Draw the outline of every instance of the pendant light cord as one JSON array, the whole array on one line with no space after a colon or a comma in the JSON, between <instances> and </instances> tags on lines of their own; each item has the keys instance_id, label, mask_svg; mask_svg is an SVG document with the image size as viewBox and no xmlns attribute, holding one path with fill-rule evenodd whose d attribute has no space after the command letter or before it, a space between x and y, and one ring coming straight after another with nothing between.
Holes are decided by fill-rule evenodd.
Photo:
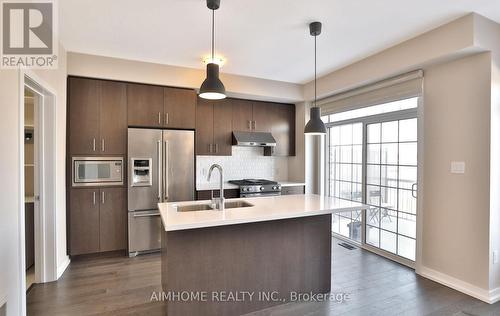
<instances>
[{"instance_id":1,"label":"pendant light cord","mask_svg":"<svg viewBox=\"0 0 500 316\"><path fill-rule=\"evenodd\" d=\"M314 39L314 66L315 70L314 77L315 93L314 98L314 106L316 106L317 100L317 40L316 42L317 37L315 34Z\"/></svg>"},{"instance_id":2,"label":"pendant light cord","mask_svg":"<svg viewBox=\"0 0 500 316\"><path fill-rule=\"evenodd\" d=\"M212 59L211 61L213 64L214 60L214 43L215 25L215 10L212 10L212 50L211 55L212 53Z\"/></svg>"}]
</instances>

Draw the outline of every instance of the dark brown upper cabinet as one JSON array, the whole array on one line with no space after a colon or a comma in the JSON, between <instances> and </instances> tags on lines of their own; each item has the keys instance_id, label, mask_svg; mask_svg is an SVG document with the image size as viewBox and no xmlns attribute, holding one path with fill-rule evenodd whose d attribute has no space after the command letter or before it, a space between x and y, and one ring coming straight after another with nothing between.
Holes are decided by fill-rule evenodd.
<instances>
[{"instance_id":1,"label":"dark brown upper cabinet","mask_svg":"<svg viewBox=\"0 0 500 316\"><path fill-rule=\"evenodd\" d=\"M69 82L69 149L71 155L124 155L126 152L126 132L127 120L126 97L126 85L123 83L108 81L70 77Z\"/></svg>"},{"instance_id":2,"label":"dark brown upper cabinet","mask_svg":"<svg viewBox=\"0 0 500 316\"><path fill-rule=\"evenodd\" d=\"M195 129L196 96L196 91L189 89L174 88L139 84L128 84L127 94L128 116L128 125L136 127L158 127L184 129Z\"/></svg>"},{"instance_id":3,"label":"dark brown upper cabinet","mask_svg":"<svg viewBox=\"0 0 500 316\"><path fill-rule=\"evenodd\" d=\"M227 99L226 102L230 103L233 109L232 114L232 121L233 131L252 131L253 125L252 126L253 118L253 101L237 99Z\"/></svg>"},{"instance_id":4,"label":"dark brown upper cabinet","mask_svg":"<svg viewBox=\"0 0 500 316\"><path fill-rule=\"evenodd\" d=\"M127 151L126 143L127 135L127 119L126 96L126 85L123 83L108 81L102 81L101 84L100 125L100 147L101 153L117 155L124 155Z\"/></svg>"},{"instance_id":5,"label":"dark brown upper cabinet","mask_svg":"<svg viewBox=\"0 0 500 316\"><path fill-rule=\"evenodd\" d=\"M196 102L197 96L195 90L174 88L164 88L164 119L163 121L164 127L184 129L194 129L196 120Z\"/></svg>"},{"instance_id":6,"label":"dark brown upper cabinet","mask_svg":"<svg viewBox=\"0 0 500 316\"><path fill-rule=\"evenodd\" d=\"M232 116L233 110L231 104L225 100L213 101L213 111L214 133L214 147L215 155L224 156L232 156Z\"/></svg>"},{"instance_id":7,"label":"dark brown upper cabinet","mask_svg":"<svg viewBox=\"0 0 500 316\"><path fill-rule=\"evenodd\" d=\"M213 105L210 101L200 98L198 98L196 113L196 155L212 155L213 137L214 124L213 123Z\"/></svg>"},{"instance_id":8,"label":"dark brown upper cabinet","mask_svg":"<svg viewBox=\"0 0 500 316\"><path fill-rule=\"evenodd\" d=\"M272 103L255 101L253 104L253 111L252 130L262 132L272 132L273 125L276 123L274 112L274 104Z\"/></svg>"},{"instance_id":9,"label":"dark brown upper cabinet","mask_svg":"<svg viewBox=\"0 0 500 316\"><path fill-rule=\"evenodd\" d=\"M164 117L164 88L159 86L146 85L140 84L127 84L127 98L128 120L128 125L136 127L163 127Z\"/></svg>"},{"instance_id":10,"label":"dark brown upper cabinet","mask_svg":"<svg viewBox=\"0 0 500 316\"><path fill-rule=\"evenodd\" d=\"M272 133L277 143L276 148L265 148L264 155L285 156L295 156L295 106L292 104L285 104L268 102L233 99L227 99L227 102L231 104L233 109L232 118L233 131L245 131L268 132Z\"/></svg>"},{"instance_id":11,"label":"dark brown upper cabinet","mask_svg":"<svg viewBox=\"0 0 500 316\"><path fill-rule=\"evenodd\" d=\"M295 105L272 103L268 103L268 110L267 110L269 121L271 121L271 132L276 141L276 147L265 149L265 155L282 156L295 156Z\"/></svg>"},{"instance_id":12,"label":"dark brown upper cabinet","mask_svg":"<svg viewBox=\"0 0 500 316\"><path fill-rule=\"evenodd\" d=\"M100 82L97 80L78 78L69 78L68 87L69 101L68 105L69 127L69 150L72 155L78 155L97 154L99 135L99 115L100 109L99 100Z\"/></svg>"},{"instance_id":13,"label":"dark brown upper cabinet","mask_svg":"<svg viewBox=\"0 0 500 316\"><path fill-rule=\"evenodd\" d=\"M209 155L230 156L232 153L232 117L233 111L232 104L226 100L212 101L199 98L196 111L196 155Z\"/></svg>"}]
</instances>

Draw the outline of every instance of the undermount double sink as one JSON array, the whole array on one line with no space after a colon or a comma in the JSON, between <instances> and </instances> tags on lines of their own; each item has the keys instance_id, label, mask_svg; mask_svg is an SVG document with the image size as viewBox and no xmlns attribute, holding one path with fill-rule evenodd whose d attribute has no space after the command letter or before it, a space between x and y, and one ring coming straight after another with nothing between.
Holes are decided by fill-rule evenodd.
<instances>
[{"instance_id":1,"label":"undermount double sink","mask_svg":"<svg viewBox=\"0 0 500 316\"><path fill-rule=\"evenodd\" d=\"M193 205L189 205L177 206L177 211L180 212L203 211L212 210L218 210L211 204L191 204ZM245 201L228 201L230 202L225 202L224 205L225 209L240 208L251 207L255 205L249 203Z\"/></svg>"}]
</instances>

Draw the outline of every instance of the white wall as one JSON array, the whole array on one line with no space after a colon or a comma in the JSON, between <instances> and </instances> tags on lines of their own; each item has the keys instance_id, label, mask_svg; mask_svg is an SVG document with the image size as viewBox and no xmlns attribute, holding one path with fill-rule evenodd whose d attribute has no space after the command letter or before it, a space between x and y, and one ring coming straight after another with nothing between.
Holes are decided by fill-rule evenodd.
<instances>
[{"instance_id":1,"label":"white wall","mask_svg":"<svg viewBox=\"0 0 500 316\"><path fill-rule=\"evenodd\" d=\"M19 239L19 213L20 189L21 185L19 171L21 167L20 162L19 108L19 96L20 92L18 71L10 70L0 70L0 94L1 98L0 135L0 146L5 149L2 154L0 169L1 179L8 179L8 181L0 181L0 198L1 202L0 217L0 252L2 256L0 263L0 305L7 301L7 315L18 315L21 307L20 287L21 279L19 273L21 245Z\"/></svg>"},{"instance_id":2,"label":"white wall","mask_svg":"<svg viewBox=\"0 0 500 316\"><path fill-rule=\"evenodd\" d=\"M489 190L490 170L489 166L490 140L490 69L491 57L490 53L483 53L427 68L424 73L424 181L423 185L424 203L423 207L422 262L423 266L484 289L489 289L488 278L489 242ZM450 161L464 161L466 165L466 174L450 174Z\"/></svg>"},{"instance_id":3,"label":"white wall","mask_svg":"<svg viewBox=\"0 0 500 316\"><path fill-rule=\"evenodd\" d=\"M23 144L20 133L20 119L19 96L25 88L20 86L20 76L18 71L1 69L0 74L0 90L2 115L0 117L0 145L6 149L2 154L0 173L3 179L9 179L0 183L0 199L2 203L0 214L0 250L2 254L2 259L0 265L0 305L3 296L7 298L7 315L18 315L22 313L24 296L20 289L22 277L19 272L21 252L24 247L18 240L21 226L19 210L25 205L19 205L19 201L25 199L21 195L20 162L21 148ZM56 93L57 102L56 117L56 153L57 159L56 176L57 190L56 194L57 238L57 261L60 266L66 259L66 233L65 180L65 158L66 102L66 51L60 44L59 59L59 68L55 70L42 70L34 71L35 75L39 77L51 87Z\"/></svg>"},{"instance_id":4,"label":"white wall","mask_svg":"<svg viewBox=\"0 0 500 316\"><path fill-rule=\"evenodd\" d=\"M208 171L212 164L216 163L222 166L224 170L224 175L225 181L234 180L255 178L259 178L271 180L288 180L288 157L283 157L263 156L263 147L252 147L232 146L232 156L197 156L196 167L196 182L197 186L207 184L218 184L219 180L218 176L212 177L210 182L207 181Z\"/></svg>"},{"instance_id":5,"label":"white wall","mask_svg":"<svg viewBox=\"0 0 500 316\"><path fill-rule=\"evenodd\" d=\"M490 185L490 246L489 250L490 258L489 262L490 278L490 289L495 289L491 296L500 297L500 263L493 263L493 251L500 251L500 151L500 25L490 20L484 19L475 19L475 28L478 34L476 41L478 46L487 47L491 52L491 128L490 151L490 164L491 168Z\"/></svg>"}]
</instances>

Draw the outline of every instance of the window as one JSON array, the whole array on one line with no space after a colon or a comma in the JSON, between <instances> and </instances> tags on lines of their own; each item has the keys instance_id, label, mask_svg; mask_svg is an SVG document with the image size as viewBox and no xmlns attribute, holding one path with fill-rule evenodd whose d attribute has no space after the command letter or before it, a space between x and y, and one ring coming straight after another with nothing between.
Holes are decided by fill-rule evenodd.
<instances>
[{"instance_id":1,"label":"window","mask_svg":"<svg viewBox=\"0 0 500 316\"><path fill-rule=\"evenodd\" d=\"M363 127L361 123L355 123L336 126L331 127L329 146L329 184L329 195L339 198L354 201L362 202L362 147L363 142L362 129ZM361 211L355 212L334 214L332 219L333 231L346 237L361 243Z\"/></svg>"}]
</instances>

